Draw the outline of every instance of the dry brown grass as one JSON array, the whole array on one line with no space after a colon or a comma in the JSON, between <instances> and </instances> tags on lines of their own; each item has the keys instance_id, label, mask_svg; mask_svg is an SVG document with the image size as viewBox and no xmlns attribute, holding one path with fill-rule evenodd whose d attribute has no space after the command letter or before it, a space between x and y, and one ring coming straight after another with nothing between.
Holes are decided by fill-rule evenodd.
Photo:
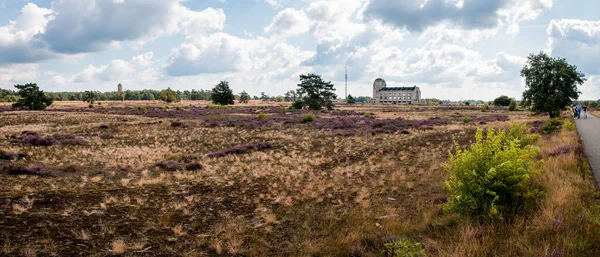
<instances>
[{"instance_id":1,"label":"dry brown grass","mask_svg":"<svg viewBox=\"0 0 600 257\"><path fill-rule=\"evenodd\" d=\"M338 137L327 131L301 127L248 130L234 127L209 128L198 126L174 130L165 119L90 113L34 112L0 112L0 149L27 154L27 162L41 163L59 171L54 177L0 175L0 194L4 200L0 205L0 229L9 235L0 239L4 254L32 252L43 255L95 254L99 253L197 256L221 254L255 256L380 256L385 242L402 237L421 242L430 256L543 256L558 249L563 256L594 253L599 226L593 184L583 158L579 153L550 157L546 155L560 145L579 145L576 133L564 131L539 141L546 172L535 179L545 186L546 193L536 214L499 226L484 226L459 215L440 213L440 203L445 197L443 163L456 140L462 147L469 144L478 125L452 124L428 130L411 129L408 135L397 133ZM437 111L433 109L415 109L409 106L356 106L342 107L351 110L374 112L378 118L397 117L411 118L447 117L457 112L466 115L508 114L513 121L530 121L542 119L524 112ZM24 130L35 130L45 134L82 134L87 144L74 146L28 147L12 144L5 138ZM204 169L197 171L163 171L153 165L158 162L178 158L188 154L198 154ZM205 154L235 145L268 141L274 149L209 159ZM113 139L100 139L99 124L109 123ZM56 109L86 106L84 102L68 103L57 102ZM165 104L127 101L124 105ZM123 103L103 101L103 105L123 106ZM485 126L505 126L509 123L492 123ZM559 216L564 218L561 227L555 222ZM53 224L44 226L22 224Z\"/></svg>"}]
</instances>

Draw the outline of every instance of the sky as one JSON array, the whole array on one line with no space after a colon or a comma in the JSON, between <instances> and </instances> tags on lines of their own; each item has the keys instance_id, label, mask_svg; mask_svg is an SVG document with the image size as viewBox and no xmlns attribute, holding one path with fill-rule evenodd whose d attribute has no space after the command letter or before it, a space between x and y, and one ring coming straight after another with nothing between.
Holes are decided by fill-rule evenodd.
<instances>
[{"instance_id":1,"label":"sky","mask_svg":"<svg viewBox=\"0 0 600 257\"><path fill-rule=\"evenodd\" d=\"M338 96L343 97L345 67L348 72L348 93L357 96L371 96L373 80L384 78L389 86L419 86L424 98L459 100L475 99L488 100L504 95L520 99L526 87L520 73L530 54L542 52L565 59L586 74L587 82L579 88L582 93L580 99L600 99L600 1L594 0L187 0L0 0L0 88L13 89L15 84L34 82L44 91L115 91L120 82L129 90L173 88L177 90L210 89L221 81L228 81L235 94L246 90L251 96L265 92L272 96L296 89L300 74L312 72L335 84Z\"/></svg>"}]
</instances>

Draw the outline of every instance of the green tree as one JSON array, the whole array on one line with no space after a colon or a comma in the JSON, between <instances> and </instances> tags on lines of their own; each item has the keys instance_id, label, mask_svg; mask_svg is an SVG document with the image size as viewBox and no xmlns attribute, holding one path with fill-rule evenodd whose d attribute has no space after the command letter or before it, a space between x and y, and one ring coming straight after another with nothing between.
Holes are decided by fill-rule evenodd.
<instances>
[{"instance_id":1,"label":"green tree","mask_svg":"<svg viewBox=\"0 0 600 257\"><path fill-rule=\"evenodd\" d=\"M240 93L240 98L239 102L242 103L248 103L250 99L250 98L249 94L245 91L244 91Z\"/></svg>"},{"instance_id":2,"label":"green tree","mask_svg":"<svg viewBox=\"0 0 600 257\"><path fill-rule=\"evenodd\" d=\"M334 92L334 86L331 81L327 82L322 79L320 75L310 73L306 75L300 75L300 84L298 84L298 93L304 97L302 99L304 106L308 106L312 110L319 110L325 107L330 110L333 109L333 100L337 97Z\"/></svg>"},{"instance_id":3,"label":"green tree","mask_svg":"<svg viewBox=\"0 0 600 257\"><path fill-rule=\"evenodd\" d=\"M227 81L221 81L212 91L212 99L213 103L221 105L233 105L234 103L234 96L232 91L229 86Z\"/></svg>"},{"instance_id":4,"label":"green tree","mask_svg":"<svg viewBox=\"0 0 600 257\"><path fill-rule=\"evenodd\" d=\"M159 97L160 100L165 102L168 103L174 102L177 101L177 97L176 92L171 89L170 88L161 91Z\"/></svg>"},{"instance_id":5,"label":"green tree","mask_svg":"<svg viewBox=\"0 0 600 257\"><path fill-rule=\"evenodd\" d=\"M44 110L53 103L52 99L44 94L44 92L39 90L39 88L36 83L30 83L23 85L14 85L18 90L17 94L20 96L20 99L13 103L12 108L27 108L30 110Z\"/></svg>"},{"instance_id":6,"label":"green tree","mask_svg":"<svg viewBox=\"0 0 600 257\"><path fill-rule=\"evenodd\" d=\"M531 106L531 110L537 113L547 113L552 118L558 117L563 109L574 100L578 99L580 93L577 86L582 84L586 81L585 76L582 72L578 71L576 66L568 64L564 58L553 58L542 52L539 55L529 55L527 65L521 70L521 76L525 78L526 90L523 94L523 105L527 107Z\"/></svg>"},{"instance_id":7,"label":"green tree","mask_svg":"<svg viewBox=\"0 0 600 257\"><path fill-rule=\"evenodd\" d=\"M497 98L493 101L493 105L498 106L509 106L511 102L512 99L507 96L503 95Z\"/></svg>"},{"instance_id":8,"label":"green tree","mask_svg":"<svg viewBox=\"0 0 600 257\"><path fill-rule=\"evenodd\" d=\"M348 104L352 104L356 103L356 99L349 94L347 97L346 101Z\"/></svg>"},{"instance_id":9,"label":"green tree","mask_svg":"<svg viewBox=\"0 0 600 257\"><path fill-rule=\"evenodd\" d=\"M263 101L269 101L270 99L270 97L266 94L264 93L266 92L261 92L260 100L261 99Z\"/></svg>"},{"instance_id":10,"label":"green tree","mask_svg":"<svg viewBox=\"0 0 600 257\"><path fill-rule=\"evenodd\" d=\"M510 104L509 105L509 111L516 111L517 106L517 102L515 100L511 100Z\"/></svg>"},{"instance_id":11,"label":"green tree","mask_svg":"<svg viewBox=\"0 0 600 257\"><path fill-rule=\"evenodd\" d=\"M95 96L94 92L90 91L85 91L83 95L83 101L90 103L88 104L93 104L95 100Z\"/></svg>"}]
</instances>

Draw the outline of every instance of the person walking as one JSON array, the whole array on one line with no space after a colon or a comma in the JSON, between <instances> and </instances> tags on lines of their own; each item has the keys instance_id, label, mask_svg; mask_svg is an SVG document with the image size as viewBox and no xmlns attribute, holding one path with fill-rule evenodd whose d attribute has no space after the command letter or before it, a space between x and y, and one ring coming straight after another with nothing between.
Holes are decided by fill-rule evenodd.
<instances>
[{"instance_id":1,"label":"person walking","mask_svg":"<svg viewBox=\"0 0 600 257\"><path fill-rule=\"evenodd\" d=\"M577 110L577 119L580 119L581 117L581 112L583 108L581 104L578 104L576 108Z\"/></svg>"},{"instance_id":2,"label":"person walking","mask_svg":"<svg viewBox=\"0 0 600 257\"><path fill-rule=\"evenodd\" d=\"M587 108L588 108L586 104L584 104L582 108L584 113L584 119L587 119Z\"/></svg>"}]
</instances>

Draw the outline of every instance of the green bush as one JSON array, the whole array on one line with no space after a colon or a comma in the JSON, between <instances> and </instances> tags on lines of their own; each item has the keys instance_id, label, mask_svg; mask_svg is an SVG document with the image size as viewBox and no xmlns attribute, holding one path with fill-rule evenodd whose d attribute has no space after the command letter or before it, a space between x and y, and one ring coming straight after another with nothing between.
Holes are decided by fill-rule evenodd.
<instances>
[{"instance_id":1,"label":"green bush","mask_svg":"<svg viewBox=\"0 0 600 257\"><path fill-rule=\"evenodd\" d=\"M364 113L363 116L367 118L370 118L371 117L371 113Z\"/></svg>"},{"instance_id":2,"label":"green bush","mask_svg":"<svg viewBox=\"0 0 600 257\"><path fill-rule=\"evenodd\" d=\"M293 101L292 107L293 107L297 110L303 109L304 105L303 101L295 101L294 103Z\"/></svg>"},{"instance_id":3,"label":"green bush","mask_svg":"<svg viewBox=\"0 0 600 257\"><path fill-rule=\"evenodd\" d=\"M263 120L267 117L266 116L264 113L260 112L258 116L259 119Z\"/></svg>"},{"instance_id":4,"label":"green bush","mask_svg":"<svg viewBox=\"0 0 600 257\"><path fill-rule=\"evenodd\" d=\"M305 123L312 122L316 120L315 116L311 113L307 113L309 114L304 115L302 119L302 122Z\"/></svg>"},{"instance_id":5,"label":"green bush","mask_svg":"<svg viewBox=\"0 0 600 257\"><path fill-rule=\"evenodd\" d=\"M90 103L89 105L88 103L88 108L94 108L94 105Z\"/></svg>"},{"instance_id":6,"label":"green bush","mask_svg":"<svg viewBox=\"0 0 600 257\"><path fill-rule=\"evenodd\" d=\"M522 123L517 123L519 124L511 124L508 130L507 134L508 140L513 140L515 139L520 141L522 147L533 145L536 141L540 139L539 135L532 134L528 134L526 125Z\"/></svg>"},{"instance_id":7,"label":"green bush","mask_svg":"<svg viewBox=\"0 0 600 257\"><path fill-rule=\"evenodd\" d=\"M218 105L208 104L206 107L206 108L211 109L226 109L229 107L222 105Z\"/></svg>"},{"instance_id":8,"label":"green bush","mask_svg":"<svg viewBox=\"0 0 600 257\"><path fill-rule=\"evenodd\" d=\"M539 149L522 143L519 138L525 137L521 125L513 125L509 131L488 129L484 141L483 130L479 129L476 134L476 141L467 149L463 150L456 144L456 154L450 154L450 158L446 165L446 169L450 174L450 179L445 184L451 195L444 206L444 210L468 215L486 222L500 221L519 213L524 213L530 209L542 193L538 186L532 181L532 177L540 172L533 167L538 164L532 160L538 154Z\"/></svg>"},{"instance_id":9,"label":"green bush","mask_svg":"<svg viewBox=\"0 0 600 257\"><path fill-rule=\"evenodd\" d=\"M287 110L292 110L292 111L297 109L292 105L291 105L287 107Z\"/></svg>"},{"instance_id":10,"label":"green bush","mask_svg":"<svg viewBox=\"0 0 600 257\"><path fill-rule=\"evenodd\" d=\"M148 111L148 107L146 106L137 106L137 109L143 111L145 113L149 112Z\"/></svg>"},{"instance_id":11,"label":"green bush","mask_svg":"<svg viewBox=\"0 0 600 257\"><path fill-rule=\"evenodd\" d=\"M509 105L509 111L516 111L517 107L517 102L513 100L512 99Z\"/></svg>"},{"instance_id":12,"label":"green bush","mask_svg":"<svg viewBox=\"0 0 600 257\"><path fill-rule=\"evenodd\" d=\"M558 131L562 128L562 121L561 121L557 118L552 118L554 119L550 119L541 129L541 133L544 134L551 134Z\"/></svg>"},{"instance_id":13,"label":"green bush","mask_svg":"<svg viewBox=\"0 0 600 257\"><path fill-rule=\"evenodd\" d=\"M576 124L570 121L566 121L563 125L564 128L570 131L572 131L576 130Z\"/></svg>"},{"instance_id":14,"label":"green bush","mask_svg":"<svg viewBox=\"0 0 600 257\"><path fill-rule=\"evenodd\" d=\"M465 116L464 116L462 120L463 120L463 123L468 123L472 121L471 117Z\"/></svg>"},{"instance_id":15,"label":"green bush","mask_svg":"<svg viewBox=\"0 0 600 257\"><path fill-rule=\"evenodd\" d=\"M415 257L424 256L425 252L424 248L420 243L416 242L412 242L405 239L400 239L402 240L397 240L384 244L387 254L387 256L398 257Z\"/></svg>"},{"instance_id":16,"label":"green bush","mask_svg":"<svg viewBox=\"0 0 600 257\"><path fill-rule=\"evenodd\" d=\"M185 109L179 106L176 106L175 109L179 111L183 111Z\"/></svg>"},{"instance_id":17,"label":"green bush","mask_svg":"<svg viewBox=\"0 0 600 257\"><path fill-rule=\"evenodd\" d=\"M488 103L487 105L486 103L481 109L482 112L484 112L488 111L489 107Z\"/></svg>"}]
</instances>

